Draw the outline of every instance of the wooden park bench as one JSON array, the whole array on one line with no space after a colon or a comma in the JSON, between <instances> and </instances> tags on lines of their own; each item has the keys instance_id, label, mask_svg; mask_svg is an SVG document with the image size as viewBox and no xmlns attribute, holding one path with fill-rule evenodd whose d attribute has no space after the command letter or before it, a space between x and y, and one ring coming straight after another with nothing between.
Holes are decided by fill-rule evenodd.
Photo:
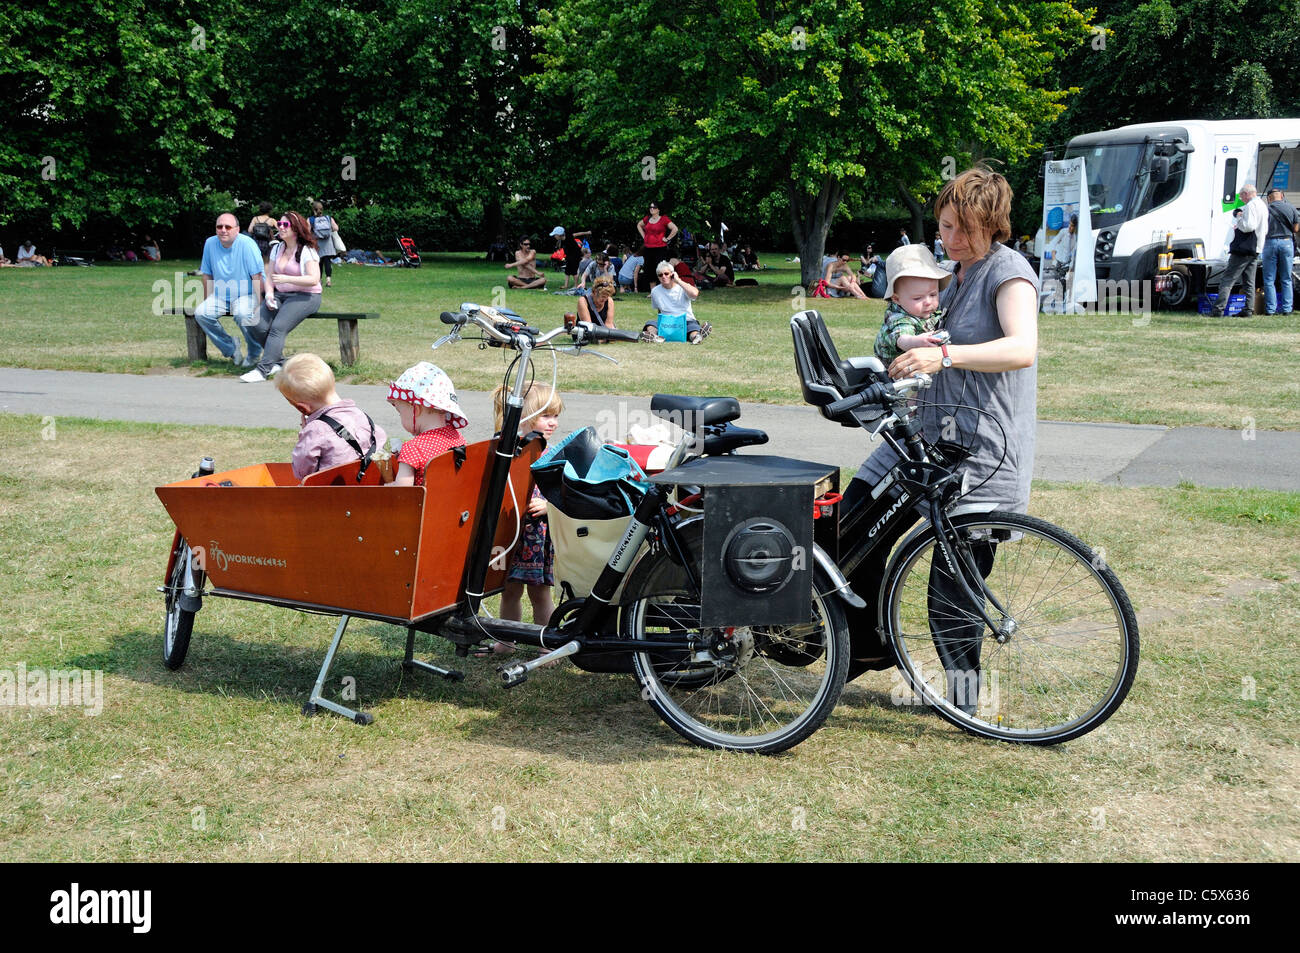
<instances>
[{"instance_id":1,"label":"wooden park bench","mask_svg":"<svg viewBox=\"0 0 1300 953\"><path fill-rule=\"evenodd\" d=\"M345 365L355 365L359 360L359 339L358 320L379 319L379 313L346 312L329 312L319 311L307 319L331 319L337 321L341 362ZM208 338L195 319L193 308L173 308L163 313L185 316L188 360L193 361L206 361Z\"/></svg>"}]
</instances>

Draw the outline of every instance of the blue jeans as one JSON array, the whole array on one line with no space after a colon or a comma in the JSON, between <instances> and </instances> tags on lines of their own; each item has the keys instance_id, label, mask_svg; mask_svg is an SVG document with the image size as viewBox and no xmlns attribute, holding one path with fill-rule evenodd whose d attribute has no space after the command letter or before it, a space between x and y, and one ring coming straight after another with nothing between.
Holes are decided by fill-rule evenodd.
<instances>
[{"instance_id":1,"label":"blue jeans","mask_svg":"<svg viewBox=\"0 0 1300 953\"><path fill-rule=\"evenodd\" d=\"M1293 243L1289 236L1267 239L1262 255L1263 259L1262 263L1266 310L1266 314L1289 313L1293 310L1293 279L1292 275ZM1275 286L1280 278L1281 295L1280 299Z\"/></svg>"},{"instance_id":2,"label":"blue jeans","mask_svg":"<svg viewBox=\"0 0 1300 953\"><path fill-rule=\"evenodd\" d=\"M250 334L251 326L255 324L253 314L257 301L251 293L229 301L219 301L215 293L199 304L195 311L195 320L225 357L234 357L239 344L221 327L220 318L228 312L235 320L247 343L247 352L250 358L256 358L262 350L261 346Z\"/></svg>"}]
</instances>

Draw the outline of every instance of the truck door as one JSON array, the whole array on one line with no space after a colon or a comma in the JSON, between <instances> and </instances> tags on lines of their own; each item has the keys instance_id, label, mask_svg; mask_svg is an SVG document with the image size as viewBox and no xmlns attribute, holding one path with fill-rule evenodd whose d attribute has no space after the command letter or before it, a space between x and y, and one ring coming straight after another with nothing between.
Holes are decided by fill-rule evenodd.
<instances>
[{"instance_id":1,"label":"truck door","mask_svg":"<svg viewBox=\"0 0 1300 953\"><path fill-rule=\"evenodd\" d=\"M1212 186L1218 192L1212 199L1213 216L1207 256L1212 258L1226 256L1226 248L1233 219L1232 212L1243 204L1237 194L1243 184L1254 181L1257 168L1257 140L1250 135L1219 135L1215 137L1215 159Z\"/></svg>"}]
</instances>

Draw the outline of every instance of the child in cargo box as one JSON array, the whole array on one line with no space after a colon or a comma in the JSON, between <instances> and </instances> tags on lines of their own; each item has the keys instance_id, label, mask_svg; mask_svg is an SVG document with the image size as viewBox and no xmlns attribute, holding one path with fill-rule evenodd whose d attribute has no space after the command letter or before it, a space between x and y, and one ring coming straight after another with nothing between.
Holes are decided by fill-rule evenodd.
<instances>
[{"instance_id":1,"label":"child in cargo box","mask_svg":"<svg viewBox=\"0 0 1300 953\"><path fill-rule=\"evenodd\" d=\"M439 454L466 444L460 432L469 423L462 413L451 379L438 367L428 362L421 362L402 373L390 386L388 400L398 412L403 426L414 437L402 444L397 456L398 472L391 486L423 486L425 482L425 469L429 461Z\"/></svg>"},{"instance_id":2,"label":"child in cargo box","mask_svg":"<svg viewBox=\"0 0 1300 953\"><path fill-rule=\"evenodd\" d=\"M534 623L547 624L554 610L552 595L554 551L549 538L545 499L535 486L526 507L518 544L514 552L501 598L500 615L505 620L523 621L522 601L525 586L532 606ZM549 443L557 430L559 416L563 410L563 401L550 385L533 383L525 393L519 428L520 437L537 430ZM495 422L498 434L504 422L506 389L500 385L494 393ZM494 642L479 654L509 654L515 647L510 643Z\"/></svg>"},{"instance_id":3,"label":"child in cargo box","mask_svg":"<svg viewBox=\"0 0 1300 953\"><path fill-rule=\"evenodd\" d=\"M291 457L294 475L299 481L312 473L358 459L368 450L372 453L381 449L387 439L386 432L351 400L340 399L335 389L335 378L329 366L318 355L300 352L287 360L275 382L281 394L303 415L298 440ZM335 429L336 423L342 427L347 436Z\"/></svg>"}]
</instances>

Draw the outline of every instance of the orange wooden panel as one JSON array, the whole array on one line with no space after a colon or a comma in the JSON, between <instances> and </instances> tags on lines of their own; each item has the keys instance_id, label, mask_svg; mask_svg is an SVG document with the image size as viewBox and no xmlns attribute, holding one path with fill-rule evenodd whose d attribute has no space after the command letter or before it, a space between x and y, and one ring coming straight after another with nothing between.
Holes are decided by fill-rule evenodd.
<instances>
[{"instance_id":1,"label":"orange wooden panel","mask_svg":"<svg viewBox=\"0 0 1300 953\"><path fill-rule=\"evenodd\" d=\"M292 472L292 465L287 463L262 463L220 472L206 476L176 482L168 485L175 487L201 487L214 485L227 481L238 487L265 486L296 486L299 482Z\"/></svg>"},{"instance_id":2,"label":"orange wooden panel","mask_svg":"<svg viewBox=\"0 0 1300 953\"><path fill-rule=\"evenodd\" d=\"M260 464L158 487L155 491L181 533L199 554L213 587L290 603L304 603L410 621L453 606L458 602L468 554L495 447L495 439L467 447L466 462L457 471L453 453L443 454L428 465L425 487L401 487L354 484L356 462L312 475L325 485L297 485L289 464ZM531 487L530 465L541 452L535 443L513 462L511 471L517 499L525 506ZM495 543L503 548L515 538L516 502L506 494ZM497 570L488 576L488 592L501 587L505 573Z\"/></svg>"},{"instance_id":3,"label":"orange wooden panel","mask_svg":"<svg viewBox=\"0 0 1300 953\"><path fill-rule=\"evenodd\" d=\"M300 602L403 619L409 618L418 548L422 487L240 487L167 486L156 491L190 545L201 552L203 564L214 587L291 602Z\"/></svg>"},{"instance_id":4,"label":"orange wooden panel","mask_svg":"<svg viewBox=\"0 0 1300 953\"><path fill-rule=\"evenodd\" d=\"M342 464L307 475L301 482L301 486L372 486L381 484L381 466L372 462L359 483L355 477L360 467L360 459Z\"/></svg>"},{"instance_id":5,"label":"orange wooden panel","mask_svg":"<svg viewBox=\"0 0 1300 953\"><path fill-rule=\"evenodd\" d=\"M426 467L426 498L421 527L421 547L412 618L420 618L453 606L458 602L463 583L465 564L477 526L480 503L487 490L496 439L470 444L463 466L457 471L452 454L442 454ZM540 454L540 446L534 445L512 462L512 482L524 504L531 489L530 465ZM507 491L494 545L509 545L515 534L515 506ZM486 592L501 588L504 572L489 573Z\"/></svg>"}]
</instances>

